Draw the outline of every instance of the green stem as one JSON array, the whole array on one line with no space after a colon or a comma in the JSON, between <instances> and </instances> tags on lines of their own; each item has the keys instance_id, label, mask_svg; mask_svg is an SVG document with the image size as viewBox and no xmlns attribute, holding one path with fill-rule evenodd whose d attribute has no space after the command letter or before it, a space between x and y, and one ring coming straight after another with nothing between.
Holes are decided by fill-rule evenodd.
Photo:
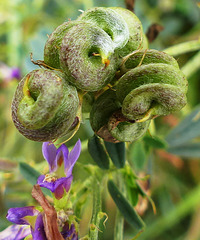
<instances>
[{"instance_id":1,"label":"green stem","mask_svg":"<svg viewBox=\"0 0 200 240\"><path fill-rule=\"evenodd\" d=\"M114 236L114 240L123 240L124 238L123 239L124 223L124 218L121 213L120 213L118 209L117 210L115 221ZM123 180L120 174L119 173L118 178L119 189L123 194L125 191L125 187L123 183Z\"/></svg>"},{"instance_id":2,"label":"green stem","mask_svg":"<svg viewBox=\"0 0 200 240\"><path fill-rule=\"evenodd\" d=\"M101 188L99 183L95 177L94 176L93 185L93 210L92 217L90 225L89 236L89 240L98 240L99 227L101 218L99 215L101 212Z\"/></svg>"},{"instance_id":3,"label":"green stem","mask_svg":"<svg viewBox=\"0 0 200 240\"><path fill-rule=\"evenodd\" d=\"M163 50L163 52L164 52L170 55L175 56L189 52L199 50L200 48L200 39L196 40L195 40L182 43L176 45Z\"/></svg>"},{"instance_id":4,"label":"green stem","mask_svg":"<svg viewBox=\"0 0 200 240\"><path fill-rule=\"evenodd\" d=\"M200 68L200 51L183 66L181 70L182 70L182 71L186 76L188 78Z\"/></svg>"},{"instance_id":5,"label":"green stem","mask_svg":"<svg viewBox=\"0 0 200 240\"><path fill-rule=\"evenodd\" d=\"M177 223L187 215L196 209L200 206L199 200L200 196L200 185L198 185L195 189L190 192L175 208L168 212L168 214L160 218L152 223L141 236L141 240L151 239L155 239L159 236L165 231L169 229L174 227Z\"/></svg>"}]
</instances>

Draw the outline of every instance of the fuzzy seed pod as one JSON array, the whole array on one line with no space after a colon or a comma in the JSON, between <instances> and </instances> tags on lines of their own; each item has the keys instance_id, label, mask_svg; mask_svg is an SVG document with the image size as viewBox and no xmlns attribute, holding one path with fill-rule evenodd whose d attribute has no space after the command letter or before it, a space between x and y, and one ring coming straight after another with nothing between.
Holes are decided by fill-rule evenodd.
<instances>
[{"instance_id":1,"label":"fuzzy seed pod","mask_svg":"<svg viewBox=\"0 0 200 240\"><path fill-rule=\"evenodd\" d=\"M94 132L106 141L111 142L130 141L134 141L141 137L147 130L149 125L150 121L147 121L143 123L136 123L124 117L121 111L121 103L117 100L115 91L108 90L101 94L94 103L90 115L90 122Z\"/></svg>"},{"instance_id":2,"label":"fuzzy seed pod","mask_svg":"<svg viewBox=\"0 0 200 240\"><path fill-rule=\"evenodd\" d=\"M62 73L58 71L39 69L40 70L35 70L26 75L20 82L16 90L12 105L12 118L17 129L26 137L35 141L51 141L67 134L71 126L75 120L79 104L79 100L77 90L66 82Z\"/></svg>"},{"instance_id":3,"label":"fuzzy seed pod","mask_svg":"<svg viewBox=\"0 0 200 240\"><path fill-rule=\"evenodd\" d=\"M160 115L166 115L172 112L179 111L186 103L187 81L185 77L178 67L176 60L164 53L154 50L148 50L145 55L145 51L137 52L131 56L127 62L122 65L122 71L128 71L118 81L116 94L122 105L122 112L124 116L131 120L144 121ZM140 67L140 60L142 64ZM133 67L133 69L129 69Z\"/></svg>"},{"instance_id":4,"label":"fuzzy seed pod","mask_svg":"<svg viewBox=\"0 0 200 240\"><path fill-rule=\"evenodd\" d=\"M127 25L125 21L122 16L112 9L101 7L96 7L98 8L93 8L86 11L81 14L77 20L85 21L94 24L104 30L111 38L114 44L114 48L116 49L120 49L125 46L128 41L129 37L129 30Z\"/></svg>"},{"instance_id":5,"label":"fuzzy seed pod","mask_svg":"<svg viewBox=\"0 0 200 240\"><path fill-rule=\"evenodd\" d=\"M44 49L44 63L56 69L60 69L60 49L62 40L68 30L73 26L79 23L78 21L67 21L69 22L65 22L59 26L51 33L46 42Z\"/></svg>"},{"instance_id":6,"label":"fuzzy seed pod","mask_svg":"<svg viewBox=\"0 0 200 240\"><path fill-rule=\"evenodd\" d=\"M129 54L139 48L148 48L148 41L144 33L143 34L143 29L142 25L140 21L134 13L129 10L119 7L112 7L109 9L111 9L117 12L118 14L122 16L122 17L125 21L128 27L129 31L129 39L127 43L123 48L118 51L121 57L123 57Z\"/></svg>"},{"instance_id":7,"label":"fuzzy seed pod","mask_svg":"<svg viewBox=\"0 0 200 240\"><path fill-rule=\"evenodd\" d=\"M102 88L111 81L114 76L116 71L119 66L119 62L118 55L114 53L114 46L112 41L109 35L104 31L100 28L93 25L91 23L85 22L86 23L81 23L74 26L69 29L64 37L61 45L60 54L60 58L61 68L66 75L68 80L78 88L87 91L96 91Z\"/></svg>"}]
</instances>

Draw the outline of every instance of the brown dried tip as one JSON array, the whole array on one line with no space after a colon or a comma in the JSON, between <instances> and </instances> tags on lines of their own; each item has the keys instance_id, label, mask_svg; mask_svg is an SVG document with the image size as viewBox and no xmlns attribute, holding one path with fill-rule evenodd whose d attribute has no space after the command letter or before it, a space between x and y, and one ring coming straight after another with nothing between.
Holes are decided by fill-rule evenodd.
<instances>
[{"instance_id":1,"label":"brown dried tip","mask_svg":"<svg viewBox=\"0 0 200 240\"><path fill-rule=\"evenodd\" d=\"M105 64L105 67L106 69L109 65L110 64L110 60L108 59L102 59L102 63Z\"/></svg>"},{"instance_id":2,"label":"brown dried tip","mask_svg":"<svg viewBox=\"0 0 200 240\"><path fill-rule=\"evenodd\" d=\"M148 40L150 43L156 39L158 35L164 28L164 27L156 23L154 24L153 24L149 27L147 32L146 35L148 39Z\"/></svg>"},{"instance_id":3,"label":"brown dried tip","mask_svg":"<svg viewBox=\"0 0 200 240\"><path fill-rule=\"evenodd\" d=\"M134 12L135 2L135 0L125 0L126 8L131 11Z\"/></svg>"}]
</instances>

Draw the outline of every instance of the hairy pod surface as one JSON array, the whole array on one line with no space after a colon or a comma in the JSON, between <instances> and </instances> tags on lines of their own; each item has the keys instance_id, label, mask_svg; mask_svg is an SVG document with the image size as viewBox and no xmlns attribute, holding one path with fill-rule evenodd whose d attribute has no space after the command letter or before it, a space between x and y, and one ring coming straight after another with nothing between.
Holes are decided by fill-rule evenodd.
<instances>
[{"instance_id":1,"label":"hairy pod surface","mask_svg":"<svg viewBox=\"0 0 200 240\"><path fill-rule=\"evenodd\" d=\"M61 45L63 38L68 30L73 26L79 23L78 21L67 21L69 22L65 22L56 28L50 35L47 40L45 44L44 51L44 63L47 64L47 65L57 69L60 69L60 51Z\"/></svg>"},{"instance_id":2,"label":"hairy pod surface","mask_svg":"<svg viewBox=\"0 0 200 240\"><path fill-rule=\"evenodd\" d=\"M130 121L121 113L121 103L117 100L115 91L107 90L101 95L97 99L94 103L90 115L90 122L94 132L106 141L110 142L114 142L114 143L122 141L134 141L141 137L145 133L149 126L150 120L143 123L137 123Z\"/></svg>"},{"instance_id":3,"label":"hairy pod surface","mask_svg":"<svg viewBox=\"0 0 200 240\"><path fill-rule=\"evenodd\" d=\"M113 7L109 8L117 12L118 14L122 16L126 23L128 27L129 31L129 39L127 43L122 49L118 50L119 53L121 57L123 57L129 54L139 48L148 48L148 42L146 37L144 33L143 32L143 28L141 23L137 16L132 12L129 10L119 7Z\"/></svg>"},{"instance_id":4,"label":"hairy pod surface","mask_svg":"<svg viewBox=\"0 0 200 240\"><path fill-rule=\"evenodd\" d=\"M20 82L16 90L12 105L12 117L15 125L21 134L28 138L35 141L49 141L65 135L75 119L79 104L79 100L77 92L75 88L67 83L64 78L64 74L58 71L39 69L40 70L35 70L26 75Z\"/></svg>"},{"instance_id":5,"label":"hairy pod surface","mask_svg":"<svg viewBox=\"0 0 200 240\"><path fill-rule=\"evenodd\" d=\"M124 58L124 60L121 65L120 68L121 73L123 74L141 65L144 65L154 63L161 63L170 65L176 67L174 68L179 68L179 66L176 60L171 56L163 52L153 49L143 49L141 50L137 50L133 52L129 55Z\"/></svg>"},{"instance_id":6,"label":"hairy pod surface","mask_svg":"<svg viewBox=\"0 0 200 240\"><path fill-rule=\"evenodd\" d=\"M84 12L79 16L77 20L85 21L90 22L94 24L104 30L111 38L114 44L114 48L119 48L119 49L125 46L128 41L129 37L129 30L127 25L125 21L122 16L112 9L107 8L103 7L97 7L88 10Z\"/></svg>"},{"instance_id":7,"label":"hairy pod surface","mask_svg":"<svg viewBox=\"0 0 200 240\"><path fill-rule=\"evenodd\" d=\"M61 68L66 75L69 81L73 84L78 88L87 91L96 91L104 87L114 76L116 71L119 66L119 62L118 55L114 53L114 46L112 41L109 35L104 31L100 28L92 25L86 22L78 24L69 29L69 30L64 37L61 46L60 52L60 56Z\"/></svg>"},{"instance_id":8,"label":"hairy pod surface","mask_svg":"<svg viewBox=\"0 0 200 240\"><path fill-rule=\"evenodd\" d=\"M122 105L122 113L128 118L132 120L139 120L144 118L147 120L159 115L166 115L172 112L180 110L186 103L187 81L184 75L179 69L175 59L167 55L154 50L148 50L142 62L143 65L135 67L142 57L142 53L137 53L131 57L130 61L128 60L123 70L128 68L128 71L119 79L117 86L117 96ZM129 69L132 65L134 69Z\"/></svg>"}]
</instances>

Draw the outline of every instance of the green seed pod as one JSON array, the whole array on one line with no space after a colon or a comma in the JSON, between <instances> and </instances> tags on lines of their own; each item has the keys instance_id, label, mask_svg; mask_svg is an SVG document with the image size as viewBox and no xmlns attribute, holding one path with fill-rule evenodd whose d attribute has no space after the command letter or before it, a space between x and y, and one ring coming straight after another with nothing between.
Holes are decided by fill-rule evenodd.
<instances>
[{"instance_id":1,"label":"green seed pod","mask_svg":"<svg viewBox=\"0 0 200 240\"><path fill-rule=\"evenodd\" d=\"M134 13L126 9L119 7L113 7L109 9L111 9L115 11L122 16L126 23L128 27L129 31L129 39L127 43L122 49L118 50L119 54L123 57L129 54L139 48L148 48L148 42L146 37L143 32L143 28L141 23L140 21Z\"/></svg>"},{"instance_id":2,"label":"green seed pod","mask_svg":"<svg viewBox=\"0 0 200 240\"><path fill-rule=\"evenodd\" d=\"M92 92L86 92L88 93L84 94L82 104L82 112L84 113L88 113L90 112L95 99L94 98L94 93Z\"/></svg>"},{"instance_id":3,"label":"green seed pod","mask_svg":"<svg viewBox=\"0 0 200 240\"><path fill-rule=\"evenodd\" d=\"M154 50L148 50L142 62L144 65L136 67L141 58L143 53L137 53L131 57L128 63L123 65L123 70L127 68L134 67L122 76L118 82L116 91L117 97L122 104L122 114L129 119L139 121L145 121L160 115L165 115L180 110L186 103L187 81L185 77L178 67L176 60L167 55Z\"/></svg>"},{"instance_id":4,"label":"green seed pod","mask_svg":"<svg viewBox=\"0 0 200 240\"><path fill-rule=\"evenodd\" d=\"M75 87L69 85L64 78L64 74L58 71L39 69L40 70L35 70L26 75L20 82L17 88L12 104L12 117L15 125L21 134L28 138L35 141L50 141L58 138L68 133L68 131L75 120L79 104L79 98Z\"/></svg>"},{"instance_id":5,"label":"green seed pod","mask_svg":"<svg viewBox=\"0 0 200 240\"><path fill-rule=\"evenodd\" d=\"M143 136L145 134L149 127L150 121L141 122L135 123L137 122L131 122L128 118L126 121L118 123L119 124L115 127L113 127L113 121L114 120L109 120L108 125L108 129L112 136L119 141L126 142L132 142L137 140ZM117 120L116 118L114 121L116 122Z\"/></svg>"},{"instance_id":6,"label":"green seed pod","mask_svg":"<svg viewBox=\"0 0 200 240\"><path fill-rule=\"evenodd\" d=\"M61 68L67 76L68 80L72 83L78 88L87 91L97 91L103 87L112 80L119 65L119 60L117 54L114 54L114 46L112 41L108 34L100 28L92 25L92 24L87 22L78 24L69 29L64 37L61 45L60 54L60 58Z\"/></svg>"},{"instance_id":7,"label":"green seed pod","mask_svg":"<svg viewBox=\"0 0 200 240\"><path fill-rule=\"evenodd\" d=\"M47 65L57 69L60 69L60 57L59 59L61 43L63 38L68 30L73 26L79 23L78 21L67 21L69 22L65 22L59 26L51 33L46 42L44 49L44 63L47 64Z\"/></svg>"},{"instance_id":8,"label":"green seed pod","mask_svg":"<svg viewBox=\"0 0 200 240\"><path fill-rule=\"evenodd\" d=\"M163 52L157 50L151 49L147 49L149 50L142 50L136 51L125 57L122 63L120 68L121 74L123 74L130 70L139 66L153 63L161 63L170 65L176 67L174 68L179 68L177 61L171 56Z\"/></svg>"},{"instance_id":9,"label":"green seed pod","mask_svg":"<svg viewBox=\"0 0 200 240\"><path fill-rule=\"evenodd\" d=\"M104 30L111 38L114 44L114 48L123 48L128 41L129 37L129 30L127 25L125 21L122 16L121 16L115 11L111 9L102 7L96 7L98 8L93 8L86 11L81 14L77 20L85 21L90 22L94 24Z\"/></svg>"},{"instance_id":10,"label":"green seed pod","mask_svg":"<svg viewBox=\"0 0 200 240\"><path fill-rule=\"evenodd\" d=\"M106 141L111 142L130 141L134 141L141 137L147 130L149 125L149 121L142 123L136 123L124 117L121 112L121 103L117 100L115 91L107 90L94 102L90 115L90 122L94 132Z\"/></svg>"}]
</instances>

